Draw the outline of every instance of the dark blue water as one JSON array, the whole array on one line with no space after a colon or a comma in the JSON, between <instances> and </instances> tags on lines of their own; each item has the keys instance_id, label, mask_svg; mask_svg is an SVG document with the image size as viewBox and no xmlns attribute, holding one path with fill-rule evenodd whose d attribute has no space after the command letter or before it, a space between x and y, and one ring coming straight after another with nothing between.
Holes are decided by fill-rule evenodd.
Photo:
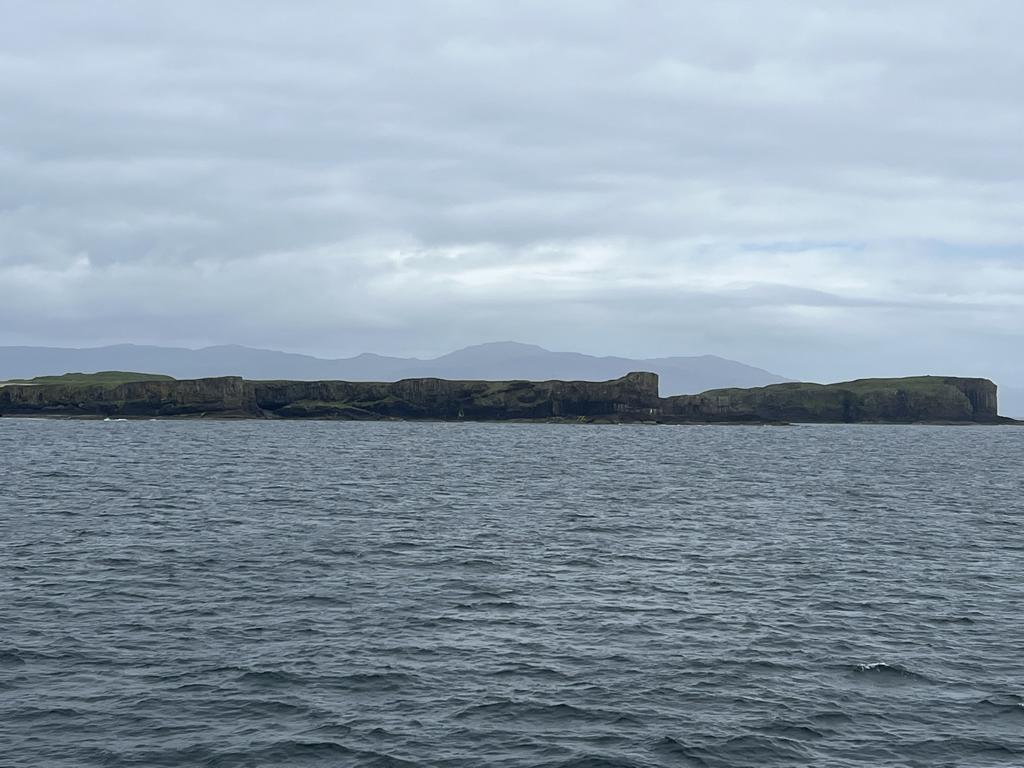
<instances>
[{"instance_id":1,"label":"dark blue water","mask_svg":"<svg viewBox=\"0 0 1024 768\"><path fill-rule=\"evenodd\" d=\"M0 419L0 766L1021 766L1024 759L1024 429L916 427L731 428L379 423L69 422Z\"/></svg>"}]
</instances>

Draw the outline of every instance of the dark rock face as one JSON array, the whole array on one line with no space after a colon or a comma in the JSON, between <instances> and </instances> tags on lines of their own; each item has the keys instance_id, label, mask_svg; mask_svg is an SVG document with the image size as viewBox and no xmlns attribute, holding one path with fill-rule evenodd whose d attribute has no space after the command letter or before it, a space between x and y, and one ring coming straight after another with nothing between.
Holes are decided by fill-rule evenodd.
<instances>
[{"instance_id":1,"label":"dark rock face","mask_svg":"<svg viewBox=\"0 0 1024 768\"><path fill-rule=\"evenodd\" d=\"M0 387L0 413L14 415L86 416L110 417L213 416L259 416L259 411L254 408L247 383L237 376L194 380L142 381L111 385L98 384L8 385Z\"/></svg>"},{"instance_id":2,"label":"dark rock face","mask_svg":"<svg viewBox=\"0 0 1024 768\"><path fill-rule=\"evenodd\" d=\"M996 386L988 380L933 377L865 380L829 385L786 383L761 388L714 390L697 395L660 398L656 374L640 372L607 382L559 381L455 381L432 378L409 379L391 383L328 381L248 381L235 377L174 381L141 381L117 384L87 383L0 386L0 414L93 417L206 417L380 419L506 420L655 421L673 423L861 422L923 422L998 423Z\"/></svg>"},{"instance_id":3,"label":"dark rock face","mask_svg":"<svg viewBox=\"0 0 1024 768\"><path fill-rule=\"evenodd\" d=\"M606 382L451 381L440 379L410 379L390 383L334 382L252 382L252 394L257 407L266 413L284 417L311 416L349 418L405 418L489 420L597 417L631 414L656 414L660 404L657 376L647 373L633 373L619 379Z\"/></svg>"},{"instance_id":4,"label":"dark rock face","mask_svg":"<svg viewBox=\"0 0 1024 768\"><path fill-rule=\"evenodd\" d=\"M699 395L666 398L663 410L666 416L690 420L725 421L784 421L791 422L864 423L962 422L999 423L996 386L989 380L946 377L914 377L902 379L868 379L829 385L790 383L752 389L713 390Z\"/></svg>"}]
</instances>

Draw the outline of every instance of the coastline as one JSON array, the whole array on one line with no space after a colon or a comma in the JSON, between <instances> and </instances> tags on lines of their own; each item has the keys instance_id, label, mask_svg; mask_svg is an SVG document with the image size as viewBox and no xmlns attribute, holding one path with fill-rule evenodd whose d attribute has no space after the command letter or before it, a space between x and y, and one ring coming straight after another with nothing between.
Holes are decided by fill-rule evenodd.
<instances>
[{"instance_id":1,"label":"coastline","mask_svg":"<svg viewBox=\"0 0 1024 768\"><path fill-rule=\"evenodd\" d=\"M468 381L427 378L382 382L247 380L237 377L179 380L148 374L105 372L98 374L73 374L22 383L8 382L0 388L0 416L78 419L197 419L395 421L686 425L891 424L964 425L979 424L1012 425L1021 423L998 415L997 387L987 379L927 376L895 379L866 379L830 384L792 382L756 388L711 390L695 395L660 396L658 375L639 371L610 381Z\"/></svg>"}]
</instances>

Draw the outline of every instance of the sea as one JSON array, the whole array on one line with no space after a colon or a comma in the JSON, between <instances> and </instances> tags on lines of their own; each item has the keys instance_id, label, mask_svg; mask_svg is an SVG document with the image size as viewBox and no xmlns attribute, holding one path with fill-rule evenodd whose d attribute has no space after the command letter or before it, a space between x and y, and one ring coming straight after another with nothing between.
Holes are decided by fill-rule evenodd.
<instances>
[{"instance_id":1,"label":"sea","mask_svg":"<svg viewBox=\"0 0 1024 768\"><path fill-rule=\"evenodd\" d=\"M970 766L1024 766L1024 429L1009 427L869 426L712 427L457 423L228 421L69 421L2 418L0 422L0 764L3 768L115 766L396 766L594 768L676 766Z\"/></svg>"}]
</instances>

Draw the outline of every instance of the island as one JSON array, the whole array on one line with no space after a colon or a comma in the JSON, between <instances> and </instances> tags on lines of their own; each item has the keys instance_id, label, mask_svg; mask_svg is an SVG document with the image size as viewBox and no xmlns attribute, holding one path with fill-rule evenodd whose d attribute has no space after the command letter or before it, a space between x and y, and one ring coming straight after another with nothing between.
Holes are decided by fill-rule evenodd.
<instances>
[{"instance_id":1,"label":"island","mask_svg":"<svg viewBox=\"0 0 1024 768\"><path fill-rule=\"evenodd\" d=\"M885 379L864 379L827 385L796 382L746 389L716 389L693 395L660 396L657 374L637 371L611 381L466 381L420 378L388 382L311 381L255 381L231 376L185 380L154 374L109 371L92 374L70 374L0 384L0 416L87 418L215 418L570 422L595 423L740 424L817 423L889 423L1018 424L998 415L997 386L987 379L933 376Z\"/></svg>"}]
</instances>

